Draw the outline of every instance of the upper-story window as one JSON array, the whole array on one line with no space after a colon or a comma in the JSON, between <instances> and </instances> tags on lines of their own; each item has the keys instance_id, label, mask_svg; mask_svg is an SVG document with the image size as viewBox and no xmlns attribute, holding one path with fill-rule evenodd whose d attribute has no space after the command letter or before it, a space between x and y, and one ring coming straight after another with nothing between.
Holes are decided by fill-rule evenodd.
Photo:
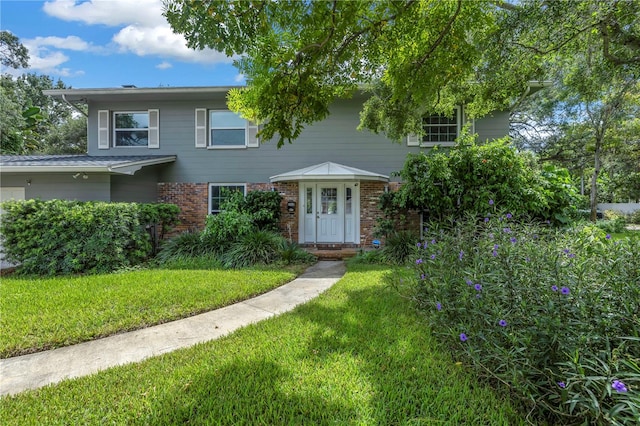
<instances>
[{"instance_id":1,"label":"upper-story window","mask_svg":"<svg viewBox=\"0 0 640 426\"><path fill-rule=\"evenodd\" d=\"M196 148L207 148L214 149L218 148L227 149L253 147L259 147L259 142L257 136L258 126L244 119L240 115L228 110L209 110L202 108L196 108L195 113L195 144Z\"/></svg>"},{"instance_id":2,"label":"upper-story window","mask_svg":"<svg viewBox=\"0 0 640 426\"><path fill-rule=\"evenodd\" d=\"M424 134L422 136L414 135L409 135L407 141L409 146L413 146L432 147L437 145L446 146L453 146L460 133L460 125L461 121L460 112L460 108L456 108L452 116L441 114L432 114L423 118L423 130Z\"/></svg>"},{"instance_id":3,"label":"upper-story window","mask_svg":"<svg viewBox=\"0 0 640 426\"><path fill-rule=\"evenodd\" d=\"M140 147L152 149L160 148L159 125L159 115L160 113L158 109L148 109L150 110L132 111L120 111L98 110L97 117L98 134L97 135L98 149L103 150L108 150L112 148L117 148Z\"/></svg>"},{"instance_id":4,"label":"upper-story window","mask_svg":"<svg viewBox=\"0 0 640 426\"><path fill-rule=\"evenodd\" d=\"M246 120L242 119L239 115L229 111L209 111L209 146L216 147L246 147Z\"/></svg>"},{"instance_id":5,"label":"upper-story window","mask_svg":"<svg viewBox=\"0 0 640 426\"><path fill-rule=\"evenodd\" d=\"M114 136L113 141L115 147L147 147L149 143L149 115L147 111L142 112L114 112Z\"/></svg>"},{"instance_id":6,"label":"upper-story window","mask_svg":"<svg viewBox=\"0 0 640 426\"><path fill-rule=\"evenodd\" d=\"M425 133L422 138L422 144L434 145L439 144L453 144L458 136L459 134L459 123L457 113L450 117L443 115L433 115L423 118L423 129Z\"/></svg>"}]
</instances>

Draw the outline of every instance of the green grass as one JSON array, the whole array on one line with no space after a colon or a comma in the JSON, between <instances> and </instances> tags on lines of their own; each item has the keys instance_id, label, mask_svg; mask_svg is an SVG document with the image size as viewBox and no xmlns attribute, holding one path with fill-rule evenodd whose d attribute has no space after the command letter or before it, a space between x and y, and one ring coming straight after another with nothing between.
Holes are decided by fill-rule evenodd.
<instances>
[{"instance_id":1,"label":"green grass","mask_svg":"<svg viewBox=\"0 0 640 426\"><path fill-rule=\"evenodd\" d=\"M0 283L0 357L4 358L59 347L182 318L237 302L267 291L292 280L296 274L291 270L178 270L152 269L100 275L38 279L27 279L3 277Z\"/></svg>"},{"instance_id":2,"label":"green grass","mask_svg":"<svg viewBox=\"0 0 640 426\"><path fill-rule=\"evenodd\" d=\"M525 424L524 418L510 403L508 394L496 391L478 382L468 370L439 347L428 326L414 310L410 302L383 284L383 276L392 270L374 266L350 266L350 272L336 285L319 297L289 313L244 328L224 338L147 360L141 363L118 367L90 376L0 399L0 423L8 425L45 424L243 424L284 425L288 424L405 425L465 424L508 425Z\"/></svg>"}]
</instances>

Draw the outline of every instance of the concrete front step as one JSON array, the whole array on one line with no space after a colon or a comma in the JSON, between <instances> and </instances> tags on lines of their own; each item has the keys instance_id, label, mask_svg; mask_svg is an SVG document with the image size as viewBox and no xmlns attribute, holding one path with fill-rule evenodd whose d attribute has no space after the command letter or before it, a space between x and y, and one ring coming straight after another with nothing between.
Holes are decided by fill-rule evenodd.
<instances>
[{"instance_id":1,"label":"concrete front step","mask_svg":"<svg viewBox=\"0 0 640 426\"><path fill-rule=\"evenodd\" d=\"M348 247L344 248L327 248L311 247L307 247L303 249L314 255L320 260L342 260L356 256L360 250L359 248Z\"/></svg>"}]
</instances>

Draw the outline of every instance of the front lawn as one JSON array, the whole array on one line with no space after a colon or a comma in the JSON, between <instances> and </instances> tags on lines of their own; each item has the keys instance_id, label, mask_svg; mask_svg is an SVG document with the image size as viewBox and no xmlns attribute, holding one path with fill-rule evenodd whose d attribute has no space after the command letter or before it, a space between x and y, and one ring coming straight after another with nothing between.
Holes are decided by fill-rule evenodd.
<instances>
[{"instance_id":1,"label":"front lawn","mask_svg":"<svg viewBox=\"0 0 640 426\"><path fill-rule=\"evenodd\" d=\"M465 366L449 356L437 343L430 328L413 309L412 303L384 284L384 276L391 273L391 269L375 266L351 266L346 276L323 295L291 312L244 328L224 338L127 366L118 367L90 376L0 399L0 424L266 424L476 424L509 425L525 424L524 417L510 404L509 395L497 392L478 382Z\"/></svg>"},{"instance_id":2,"label":"front lawn","mask_svg":"<svg viewBox=\"0 0 640 426\"><path fill-rule=\"evenodd\" d=\"M88 276L26 279L10 277L3 277L0 283L0 358L4 358L68 345L186 317L240 301L275 288L293 279L296 274L291 270L248 269L244 270L178 270L156 269Z\"/></svg>"}]
</instances>

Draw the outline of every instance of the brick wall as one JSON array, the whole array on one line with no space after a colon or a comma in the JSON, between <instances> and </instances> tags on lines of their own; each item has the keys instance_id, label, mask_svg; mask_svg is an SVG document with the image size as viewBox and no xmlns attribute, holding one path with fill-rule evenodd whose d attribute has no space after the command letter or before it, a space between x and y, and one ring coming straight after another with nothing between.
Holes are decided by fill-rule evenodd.
<instances>
[{"instance_id":1,"label":"brick wall","mask_svg":"<svg viewBox=\"0 0 640 426\"><path fill-rule=\"evenodd\" d=\"M175 235L185 231L202 230L205 224L205 219L208 213L208 183L158 183L158 202L175 204L179 206L181 211L179 216L180 224L176 226L171 234Z\"/></svg>"},{"instance_id":2,"label":"brick wall","mask_svg":"<svg viewBox=\"0 0 640 426\"><path fill-rule=\"evenodd\" d=\"M370 247L372 242L375 238L373 235L376 224L376 219L382 215L379 205L379 198L384 192L386 183L373 181L362 181L360 184L360 245L364 247Z\"/></svg>"},{"instance_id":3,"label":"brick wall","mask_svg":"<svg viewBox=\"0 0 640 426\"><path fill-rule=\"evenodd\" d=\"M158 183L158 201L164 203L170 203L178 205L182 209L179 217L180 223L171 234L174 235L186 231L203 229L208 211L208 183ZM268 183L247 183L247 191L259 190L268 191L274 190L282 194L280 230L283 236L293 242L298 242L299 233L298 224L298 216L303 207L299 199L299 186L297 182L279 182L274 184ZM370 247L373 239L377 218L383 215L378 205L380 196L384 193L386 184L392 192L399 188L399 184L394 182L387 184L383 182L363 181L360 184L360 245L364 247ZM410 211L407 215L405 228L419 232L420 220L418 212ZM293 214L288 212L286 204L293 200L296 204L296 210Z\"/></svg>"}]
</instances>

